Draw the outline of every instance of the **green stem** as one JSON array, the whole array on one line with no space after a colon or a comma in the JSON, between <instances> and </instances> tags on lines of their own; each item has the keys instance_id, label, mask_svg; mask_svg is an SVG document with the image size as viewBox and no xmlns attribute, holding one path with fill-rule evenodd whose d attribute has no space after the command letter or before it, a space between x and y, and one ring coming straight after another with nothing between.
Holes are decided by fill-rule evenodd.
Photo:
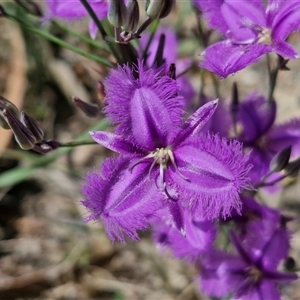
<instances>
[{"instance_id":1,"label":"green stem","mask_svg":"<svg viewBox=\"0 0 300 300\"><path fill-rule=\"evenodd\" d=\"M6 15L7 17L17 22L25 29L32 32L37 34L42 37L63 47L76 53L82 56L95 61L105 66L112 68L113 64L109 61L98 56L91 54L80 49L65 42L51 34L37 28L30 24L24 22L18 18L14 16L7 14Z\"/></svg>"},{"instance_id":2,"label":"green stem","mask_svg":"<svg viewBox=\"0 0 300 300\"><path fill-rule=\"evenodd\" d=\"M73 142L63 143L59 143L59 148L66 147L75 147L85 145L93 145L98 144L94 141L90 140L88 141Z\"/></svg>"},{"instance_id":3,"label":"green stem","mask_svg":"<svg viewBox=\"0 0 300 300\"><path fill-rule=\"evenodd\" d=\"M85 8L92 19L95 23L104 41L105 40L108 36L105 30L97 16L94 11L90 5L87 0L80 0L80 1ZM108 45L112 53L115 57L118 62L121 62L121 60L117 52L114 47L111 43L108 43Z\"/></svg>"},{"instance_id":4,"label":"green stem","mask_svg":"<svg viewBox=\"0 0 300 300\"><path fill-rule=\"evenodd\" d=\"M69 152L74 148L70 147L64 147L66 148L61 148L51 152L46 155L40 156L36 158L34 162L26 166L18 167L11 169L5 172L1 173L0 178L0 189L20 182L24 180L28 177L33 175L36 171L36 170L40 168L45 167L52 163L58 158L64 155ZM106 118L104 120L96 124L87 130L82 134L76 138L74 142L81 142L86 141L89 136L89 131L100 130L105 130L109 126L109 122Z\"/></svg>"},{"instance_id":5,"label":"green stem","mask_svg":"<svg viewBox=\"0 0 300 300\"><path fill-rule=\"evenodd\" d=\"M272 70L270 63L271 64L269 55L267 53L267 60L269 76L269 87L268 98L268 102L270 103L275 100L274 99L273 97L276 85L278 74L280 67L280 58L278 57L276 65Z\"/></svg>"}]
</instances>

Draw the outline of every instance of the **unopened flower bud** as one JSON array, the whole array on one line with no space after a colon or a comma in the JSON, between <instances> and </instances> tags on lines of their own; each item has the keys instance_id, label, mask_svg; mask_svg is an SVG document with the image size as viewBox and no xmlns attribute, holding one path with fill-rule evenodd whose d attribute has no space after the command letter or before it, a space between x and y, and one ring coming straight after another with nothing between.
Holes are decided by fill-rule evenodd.
<instances>
[{"instance_id":1,"label":"unopened flower bud","mask_svg":"<svg viewBox=\"0 0 300 300\"><path fill-rule=\"evenodd\" d=\"M126 24L127 20L127 10L124 0L111 0L110 3L110 5L108 13L108 20L114 27L118 28Z\"/></svg>"},{"instance_id":2,"label":"unopened flower bud","mask_svg":"<svg viewBox=\"0 0 300 300\"><path fill-rule=\"evenodd\" d=\"M237 84L235 81L232 88L232 94L230 108L231 113L234 118L236 118L238 112L239 104L239 97Z\"/></svg>"},{"instance_id":3,"label":"unopened flower bud","mask_svg":"<svg viewBox=\"0 0 300 300\"><path fill-rule=\"evenodd\" d=\"M298 175L300 168L300 158L297 159L289 163L288 164L285 169L288 176L293 176L293 177Z\"/></svg>"},{"instance_id":4,"label":"unopened flower bud","mask_svg":"<svg viewBox=\"0 0 300 300\"><path fill-rule=\"evenodd\" d=\"M42 129L34 119L28 115L23 111L21 113L21 122L28 128L35 138L36 140L36 142L40 142L43 140L44 134L44 133Z\"/></svg>"},{"instance_id":5,"label":"unopened flower bud","mask_svg":"<svg viewBox=\"0 0 300 300\"><path fill-rule=\"evenodd\" d=\"M137 0L130 0L127 5L127 13L128 15L126 24L123 27L124 30L128 32L135 32L137 29L138 24L139 20L139 8Z\"/></svg>"},{"instance_id":6,"label":"unopened flower bud","mask_svg":"<svg viewBox=\"0 0 300 300\"><path fill-rule=\"evenodd\" d=\"M171 65L170 63L168 74L167 73L168 77L169 77L175 80L176 80L176 66L173 62Z\"/></svg>"},{"instance_id":7,"label":"unopened flower bud","mask_svg":"<svg viewBox=\"0 0 300 300\"><path fill-rule=\"evenodd\" d=\"M292 148L293 147L289 146L278 153L274 156L270 163L270 170L273 172L279 172L284 169L287 165L289 161L291 153Z\"/></svg>"},{"instance_id":8,"label":"unopened flower bud","mask_svg":"<svg viewBox=\"0 0 300 300\"><path fill-rule=\"evenodd\" d=\"M169 15L175 3L175 0L147 0L146 3L146 15L152 19L160 19L164 18Z\"/></svg>"},{"instance_id":9,"label":"unopened flower bud","mask_svg":"<svg viewBox=\"0 0 300 300\"><path fill-rule=\"evenodd\" d=\"M6 119L7 123L13 132L16 140L22 149L27 150L31 149L35 146L36 140L34 136L28 128L13 114L7 109L3 109L3 114Z\"/></svg>"},{"instance_id":10,"label":"unopened flower bud","mask_svg":"<svg viewBox=\"0 0 300 300\"><path fill-rule=\"evenodd\" d=\"M100 111L98 105L94 104L91 104L83 101L77 97L73 97L74 104L80 109L82 110L87 117L89 117L93 118L98 116Z\"/></svg>"},{"instance_id":11,"label":"unopened flower bud","mask_svg":"<svg viewBox=\"0 0 300 300\"><path fill-rule=\"evenodd\" d=\"M20 113L18 109L13 103L1 96L0 97L0 126L4 128L5 129L10 129L10 127L8 123L7 122L6 118L3 113L4 110L6 110L6 113L13 114L18 120Z\"/></svg>"}]
</instances>

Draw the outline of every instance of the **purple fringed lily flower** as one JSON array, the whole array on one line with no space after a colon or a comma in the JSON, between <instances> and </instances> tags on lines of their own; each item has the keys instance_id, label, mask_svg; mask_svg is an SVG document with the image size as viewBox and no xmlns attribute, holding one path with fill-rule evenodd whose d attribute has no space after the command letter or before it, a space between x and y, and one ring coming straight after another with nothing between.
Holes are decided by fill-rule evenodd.
<instances>
[{"instance_id":1,"label":"purple fringed lily flower","mask_svg":"<svg viewBox=\"0 0 300 300\"><path fill-rule=\"evenodd\" d=\"M280 241L289 239L287 231L283 228L279 228L271 234L269 232L265 233L261 223L257 221L257 228L251 233L252 237L247 241L242 242L235 234L231 233L231 241L236 250L237 255L229 254L223 251L212 250L202 257L201 267L201 283L202 289L206 294L219 297L226 296L229 294L234 294L234 299L253 300L270 299L275 300L280 299L280 295L276 285L297 279L297 274L285 273L277 271L278 264L280 260L286 258L288 253L288 246Z\"/></svg>"},{"instance_id":2,"label":"purple fringed lily flower","mask_svg":"<svg viewBox=\"0 0 300 300\"><path fill-rule=\"evenodd\" d=\"M57 0L46 0L47 5L48 7L48 11L44 19L47 20L55 18L59 18L67 20L76 20L85 17L89 15L85 8L79 0L63 0L65 1ZM103 19L107 17L108 9L108 3L104 0L88 0L88 2L96 14L99 19ZM89 30L92 38L95 38L98 30L94 22L91 20Z\"/></svg>"},{"instance_id":3,"label":"purple fringed lily flower","mask_svg":"<svg viewBox=\"0 0 300 300\"><path fill-rule=\"evenodd\" d=\"M276 116L276 104L275 100L270 103L262 96L255 94L249 94L246 98L239 106L237 115L238 121L240 126L238 130L240 130L237 139L243 143L244 147L251 150L250 160L254 166L250 172L250 175L253 183L258 183L262 177L268 173L271 159L279 152L289 146L292 146L292 156L298 156L300 153L300 119L294 119L286 123L279 125L274 124Z\"/></svg>"},{"instance_id":4,"label":"purple fringed lily flower","mask_svg":"<svg viewBox=\"0 0 300 300\"><path fill-rule=\"evenodd\" d=\"M286 39L290 33L300 29L299 23L300 13L300 1L292 1L270 0L265 8L263 1L246 1L224 0L197 0L197 5L203 12L205 17L208 21L210 26L221 32L228 39L217 43L207 48L204 52L204 60L199 65L215 73L219 76L223 78L244 68L248 65L257 61L264 54L270 52L274 52L283 57L289 59L294 59L299 57L295 49L285 42Z\"/></svg>"},{"instance_id":5,"label":"purple fringed lily flower","mask_svg":"<svg viewBox=\"0 0 300 300\"><path fill-rule=\"evenodd\" d=\"M116 128L117 134L99 131L91 132L92 138L100 144L126 157L132 161L128 169L132 171L138 166L142 166L153 185L168 197L168 206L178 230L183 228L183 219L180 213L179 204L192 210L193 214L211 219L221 215L225 217L229 215L232 208L240 209L239 193L244 188L249 187L247 173L251 167L248 163L248 155L243 155L242 146L238 141L229 141L216 135L201 135L197 134L213 114L217 105L217 101L210 102L200 108L184 122L181 117L180 100L177 95L175 82L169 78L158 76L158 70L154 69L145 71L140 64L137 69L138 79L134 78L131 70L127 66L111 73L106 81L107 105L106 111L111 119L118 124Z\"/></svg>"}]
</instances>

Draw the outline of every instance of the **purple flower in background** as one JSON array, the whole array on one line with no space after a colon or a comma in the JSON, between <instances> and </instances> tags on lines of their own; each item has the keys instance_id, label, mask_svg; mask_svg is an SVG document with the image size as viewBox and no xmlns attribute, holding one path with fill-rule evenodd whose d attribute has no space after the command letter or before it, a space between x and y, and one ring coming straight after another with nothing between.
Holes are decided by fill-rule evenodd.
<instances>
[{"instance_id":1,"label":"purple flower in background","mask_svg":"<svg viewBox=\"0 0 300 300\"><path fill-rule=\"evenodd\" d=\"M200 255L212 246L217 234L217 230L213 221L198 218L198 219L193 218L189 210L185 210L183 214L184 216L184 235L178 231L178 230L174 225L171 217L166 217L167 213L166 213L161 217L159 222L156 221L153 226L154 228L154 232L155 242L160 246L166 246L171 249L175 257L182 258L188 261L193 262L197 261Z\"/></svg>"},{"instance_id":2,"label":"purple flower in background","mask_svg":"<svg viewBox=\"0 0 300 300\"><path fill-rule=\"evenodd\" d=\"M117 123L116 134L98 131L91 133L93 139L100 144L129 158L132 163L129 169L133 171L136 166L142 165L157 190L164 193L169 199L168 206L178 229L184 228L183 221L181 221L179 205L192 209L193 215L211 219L221 215L225 217L229 215L232 208L240 209L239 193L244 188L249 187L247 173L251 167L248 163L248 156L243 154L242 145L236 141L229 141L216 135L199 135L198 133L214 113L218 101L210 102L200 108L183 123L180 100L177 95L175 82L166 76L159 77L158 69L152 69L145 71L140 64L135 71L138 75L138 79L134 77L131 70L127 66L111 73L106 82L107 105L106 112L113 122Z\"/></svg>"},{"instance_id":3,"label":"purple flower in background","mask_svg":"<svg viewBox=\"0 0 300 300\"><path fill-rule=\"evenodd\" d=\"M46 5L47 3L48 10L44 19L47 20L55 18L59 18L67 20L76 20L85 17L89 15L85 8L79 0L46 0ZM88 2L96 14L99 19L103 19L107 17L108 9L108 3L104 0L88 0ZM94 22L92 20L90 23L90 34L92 38L95 38L97 33L97 28Z\"/></svg>"},{"instance_id":4,"label":"purple flower in background","mask_svg":"<svg viewBox=\"0 0 300 300\"><path fill-rule=\"evenodd\" d=\"M281 243L282 240L289 240L288 232L283 228L278 228L270 234L270 232L265 232L262 224L258 221L256 231L251 232L252 236L242 242L235 234L231 233L231 241L236 251L236 255L230 254L223 251L213 250L204 254L200 265L201 271L201 282L202 290L208 295L220 297L233 294L235 299L251 300L270 299L275 300L280 299L280 294L277 288L278 284L288 282L297 279L297 275L290 273L285 273L276 271L280 260L286 258L288 253L288 248L286 243Z\"/></svg>"},{"instance_id":5,"label":"purple flower in background","mask_svg":"<svg viewBox=\"0 0 300 300\"><path fill-rule=\"evenodd\" d=\"M239 131L237 139L243 143L244 147L251 150L250 160L254 167L252 169L249 173L253 183L258 183L262 177L268 173L271 159L279 152L289 146L292 146L292 156L299 155L300 153L300 119L294 119L286 123L279 125L274 125L276 114L276 104L275 100L270 103L262 96L255 94L249 94L244 101L240 103L237 114L239 126Z\"/></svg>"},{"instance_id":6,"label":"purple flower in background","mask_svg":"<svg viewBox=\"0 0 300 300\"><path fill-rule=\"evenodd\" d=\"M269 1L265 8L263 1L208 0L198 0L197 5L203 12L211 27L216 29L222 33L226 40L217 43L207 48L204 52L204 60L199 65L215 73L219 76L223 78L244 68L248 65L256 61L264 54L270 52L274 52L285 58L294 59L299 57L295 49L285 42L286 39L290 33L300 29L299 23L300 13L300 1L283 1L275 0Z\"/></svg>"}]
</instances>

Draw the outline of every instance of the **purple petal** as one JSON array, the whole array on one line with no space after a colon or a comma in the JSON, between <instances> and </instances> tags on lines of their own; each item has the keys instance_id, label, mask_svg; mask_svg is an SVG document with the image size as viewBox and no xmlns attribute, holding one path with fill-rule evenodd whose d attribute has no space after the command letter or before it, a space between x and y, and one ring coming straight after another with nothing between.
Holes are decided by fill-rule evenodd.
<instances>
[{"instance_id":1,"label":"purple petal","mask_svg":"<svg viewBox=\"0 0 300 300\"><path fill-rule=\"evenodd\" d=\"M273 21L272 28L273 35L272 33L272 35L274 40L278 41L279 40L285 40L288 36L289 34L295 30L299 30L300 7L300 3L297 1L289 1L291 2L286 2L286 4L285 5L281 7Z\"/></svg>"},{"instance_id":2,"label":"purple petal","mask_svg":"<svg viewBox=\"0 0 300 300\"><path fill-rule=\"evenodd\" d=\"M92 131L94 132L90 132L91 137L98 143L103 146L113 151L120 153L120 154L132 156L133 155L139 155L144 154L145 156L145 153L134 145L129 141L121 136L111 133L103 131Z\"/></svg>"},{"instance_id":3,"label":"purple petal","mask_svg":"<svg viewBox=\"0 0 300 300\"><path fill-rule=\"evenodd\" d=\"M249 94L246 98L239 106L238 117L239 121L242 125L243 129L239 139L244 142L254 142L261 136L266 133L273 124L275 120L276 114L276 104L274 100L271 104L264 97L256 94Z\"/></svg>"},{"instance_id":4,"label":"purple petal","mask_svg":"<svg viewBox=\"0 0 300 300\"><path fill-rule=\"evenodd\" d=\"M257 33L251 29L252 27L259 26L263 28L266 27L266 19L263 7L261 1L253 1L249 2L241 1L225 1L221 8L221 13L229 27L230 32L228 36L233 41L237 43L249 43L254 41L257 37Z\"/></svg>"},{"instance_id":5,"label":"purple petal","mask_svg":"<svg viewBox=\"0 0 300 300\"><path fill-rule=\"evenodd\" d=\"M193 0L194 5L201 11L203 11L203 16L208 22L210 28L216 29L220 31L223 35L227 35L226 34L229 29L229 27L226 21L221 13L221 7L225 0Z\"/></svg>"},{"instance_id":6,"label":"purple petal","mask_svg":"<svg viewBox=\"0 0 300 300\"><path fill-rule=\"evenodd\" d=\"M273 48L273 52L274 52L281 56L285 58L294 59L300 58L299 57L299 55L297 51L291 46L287 43L282 41L277 41L279 42L273 42L272 46Z\"/></svg>"},{"instance_id":7,"label":"purple petal","mask_svg":"<svg viewBox=\"0 0 300 300\"><path fill-rule=\"evenodd\" d=\"M145 230L150 225L149 221L163 205L164 201L164 195L160 193L152 182L148 177L148 172L144 165L141 164L135 167L132 171L128 171L129 160L120 157L116 159L107 159L102 166L102 174L95 171L88 174L86 178L86 183L82 188L82 192L85 198L81 203L86 207L90 214L86 221L95 220L103 222L108 236L113 242L116 238L123 243L125 240L125 235L135 240L139 239L136 230Z\"/></svg>"},{"instance_id":8,"label":"purple petal","mask_svg":"<svg viewBox=\"0 0 300 300\"><path fill-rule=\"evenodd\" d=\"M269 148L275 153L277 153L288 146L292 146L292 157L296 157L300 155L300 119L293 119L286 123L280 125L276 125L269 131L267 135L269 143Z\"/></svg>"},{"instance_id":9,"label":"purple petal","mask_svg":"<svg viewBox=\"0 0 300 300\"><path fill-rule=\"evenodd\" d=\"M235 73L238 71L255 62L257 62L262 55L271 51L271 47L263 44L254 44L243 46L233 45L228 40L214 44L206 49L204 53L204 60L200 62L200 66L212 72L217 74L219 77L224 78L231 74Z\"/></svg>"},{"instance_id":10,"label":"purple petal","mask_svg":"<svg viewBox=\"0 0 300 300\"><path fill-rule=\"evenodd\" d=\"M218 251L214 249L211 249L201 256L201 262L200 266L201 272L200 274L201 278L201 290L208 295L211 296L221 297L226 296L231 292L232 292L234 287L241 281L241 276L232 274L232 273L227 271L229 266L232 271L240 270L244 270L247 266L242 260L234 256L222 251Z\"/></svg>"},{"instance_id":11,"label":"purple petal","mask_svg":"<svg viewBox=\"0 0 300 300\"><path fill-rule=\"evenodd\" d=\"M107 79L105 83L106 91L106 96L105 101L107 105L105 111L114 123L118 123L116 130L117 133L128 136L137 145L150 151L154 150L155 148L164 146L167 142L169 134L178 128L181 124L183 100L181 96L178 96L178 87L175 81L168 77L162 75L162 68L158 69L152 68L146 71L143 68L141 60L135 71L140 77L136 80L128 66L119 67L117 71L112 71Z\"/></svg>"},{"instance_id":12,"label":"purple petal","mask_svg":"<svg viewBox=\"0 0 300 300\"><path fill-rule=\"evenodd\" d=\"M207 123L214 113L216 109L218 104L218 100L214 100L207 103L201 107L188 118L185 122L182 127L182 129L178 135L174 138L176 139L171 143L174 145L178 145L182 143L188 138L198 133Z\"/></svg>"},{"instance_id":13,"label":"purple petal","mask_svg":"<svg viewBox=\"0 0 300 300\"><path fill-rule=\"evenodd\" d=\"M57 0L46 0L49 11L46 15L46 19L53 18L57 18L70 19L68 20L74 19L78 19L83 17L88 16L88 13L84 7L79 0L63 0L65 1ZM103 19L107 16L108 8L108 4L103 0L88 0L89 3L99 19Z\"/></svg>"},{"instance_id":14,"label":"purple petal","mask_svg":"<svg viewBox=\"0 0 300 300\"><path fill-rule=\"evenodd\" d=\"M171 215L173 221L177 229L181 234L185 234L184 225L184 219L181 210L181 208L177 202L170 200L168 202L168 208Z\"/></svg>"},{"instance_id":15,"label":"purple petal","mask_svg":"<svg viewBox=\"0 0 300 300\"><path fill-rule=\"evenodd\" d=\"M248 155L243 154L242 144L236 141L229 141L216 135L217 136L208 135L192 139L187 141L174 150L174 155L178 170L172 167L168 168L166 172L166 182L181 194L181 199L190 199L190 204L196 215L202 216L208 219L216 218L221 214L224 218L230 215L231 210L234 208L240 211L241 205L239 198L239 193L245 188L250 187L247 175L251 167L248 163Z\"/></svg>"}]
</instances>

